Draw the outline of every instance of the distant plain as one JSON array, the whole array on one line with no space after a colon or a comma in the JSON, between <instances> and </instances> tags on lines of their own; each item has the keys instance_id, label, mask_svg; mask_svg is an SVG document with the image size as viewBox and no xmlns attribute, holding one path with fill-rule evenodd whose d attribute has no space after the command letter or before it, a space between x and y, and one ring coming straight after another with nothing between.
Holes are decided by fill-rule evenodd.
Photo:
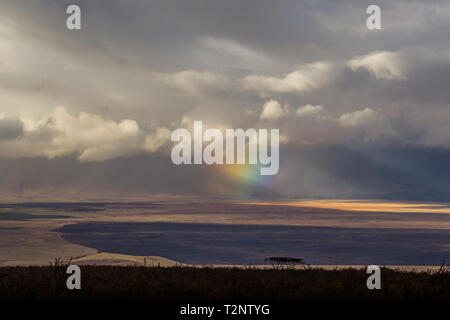
<instances>
[{"instance_id":1,"label":"distant plain","mask_svg":"<svg viewBox=\"0 0 450 320\"><path fill-rule=\"evenodd\" d=\"M56 257L73 258L86 257L103 252L133 256L153 256L152 261L157 262L156 257L161 257L161 261L172 261L195 265L261 265L267 256L292 256L305 259L306 264L323 265L362 265L369 264L392 265L439 265L445 260L450 261L450 210L447 204L387 203L375 203L356 201L318 201L265 203L222 201L163 201L147 203L35 203L0 204L0 211L0 265L45 265ZM98 258L94 263L103 264ZM366 210L372 207L378 210Z\"/></svg>"}]
</instances>

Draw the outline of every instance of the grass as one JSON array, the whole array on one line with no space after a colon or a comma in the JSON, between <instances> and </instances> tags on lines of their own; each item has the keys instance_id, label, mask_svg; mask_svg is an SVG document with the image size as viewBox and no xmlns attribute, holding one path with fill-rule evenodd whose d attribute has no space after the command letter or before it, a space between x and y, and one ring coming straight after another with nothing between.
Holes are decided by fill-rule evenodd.
<instances>
[{"instance_id":1,"label":"grass","mask_svg":"<svg viewBox=\"0 0 450 320\"><path fill-rule=\"evenodd\" d=\"M443 265L439 271L418 273L410 272L401 272L383 268L381 274L382 290L368 290L365 283L369 275L363 270L348 269L327 271L322 269L312 269L288 270L260 269L250 268L244 269L172 267L168 268L153 267L81 266L81 290L67 290L66 285L66 266L59 262L46 267L0 267L0 300L116 300L189 301L223 301L227 300L264 301L327 300L450 300L450 268Z\"/></svg>"}]
</instances>

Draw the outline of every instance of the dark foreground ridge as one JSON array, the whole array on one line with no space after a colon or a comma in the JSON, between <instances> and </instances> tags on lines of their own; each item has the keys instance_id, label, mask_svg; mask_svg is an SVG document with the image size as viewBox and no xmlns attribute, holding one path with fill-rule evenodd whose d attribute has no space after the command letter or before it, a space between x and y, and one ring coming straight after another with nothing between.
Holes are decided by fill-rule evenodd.
<instances>
[{"instance_id":1,"label":"dark foreground ridge","mask_svg":"<svg viewBox=\"0 0 450 320\"><path fill-rule=\"evenodd\" d=\"M450 300L450 271L444 267L439 271L417 273L396 271L385 268L381 269L381 290L368 290L366 286L368 275L365 270L348 269L327 271L322 269L276 270L268 269L208 268L173 267L169 268L155 267L81 266L81 290L68 290L66 286L67 275L65 266L50 266L46 267L0 267L0 300L32 300L37 301L63 300L67 301L76 300L94 301L115 300L140 301L144 300L161 301L188 301L193 303L197 301L287 301L312 300Z\"/></svg>"}]
</instances>

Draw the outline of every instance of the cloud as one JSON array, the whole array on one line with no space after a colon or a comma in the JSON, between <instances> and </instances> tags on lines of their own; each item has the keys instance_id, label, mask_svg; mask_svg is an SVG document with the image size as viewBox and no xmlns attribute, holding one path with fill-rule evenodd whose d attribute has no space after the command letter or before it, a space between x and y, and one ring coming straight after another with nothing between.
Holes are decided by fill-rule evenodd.
<instances>
[{"instance_id":1,"label":"cloud","mask_svg":"<svg viewBox=\"0 0 450 320\"><path fill-rule=\"evenodd\" d=\"M248 76L243 79L243 85L245 90L253 90L259 92L275 92L279 93L300 92L307 92L318 88L327 82L332 68L331 64L327 62L317 62L304 65L297 70L288 74L281 78L259 75L252 75Z\"/></svg>"},{"instance_id":2,"label":"cloud","mask_svg":"<svg viewBox=\"0 0 450 320\"><path fill-rule=\"evenodd\" d=\"M252 59L262 59L262 57L251 49L236 42L232 40L228 39L220 39L209 37L204 37L200 38L200 43L202 43L204 47L227 55L234 56L234 58L247 59L251 60Z\"/></svg>"},{"instance_id":3,"label":"cloud","mask_svg":"<svg viewBox=\"0 0 450 320\"><path fill-rule=\"evenodd\" d=\"M371 73L375 78L380 79L390 79L407 80L405 64L404 62L398 53L391 52L385 51L376 51L363 56L358 56L354 58L348 62L348 66L354 71L356 71L361 68L365 69Z\"/></svg>"},{"instance_id":4,"label":"cloud","mask_svg":"<svg viewBox=\"0 0 450 320\"><path fill-rule=\"evenodd\" d=\"M226 77L207 71L186 70L181 72L161 74L157 74L157 78L159 78L165 84L175 88L181 90L186 93L192 95L198 95L206 91L217 90L223 90L228 87L229 83Z\"/></svg>"},{"instance_id":5,"label":"cloud","mask_svg":"<svg viewBox=\"0 0 450 320\"><path fill-rule=\"evenodd\" d=\"M285 105L284 109L279 102L275 100L271 99L271 100L264 103L262 112L260 115L260 119L274 120L282 117L286 115L287 113L287 109Z\"/></svg>"},{"instance_id":6,"label":"cloud","mask_svg":"<svg viewBox=\"0 0 450 320\"><path fill-rule=\"evenodd\" d=\"M136 150L137 146L137 138L141 133L138 124L133 120L125 119L119 122L105 119L101 116L85 112L81 112L78 117L69 114L63 107L58 107L46 121L44 126L55 133L51 141L44 150L45 155L51 158L77 153L79 161L102 161L126 155Z\"/></svg>"},{"instance_id":7,"label":"cloud","mask_svg":"<svg viewBox=\"0 0 450 320\"><path fill-rule=\"evenodd\" d=\"M55 171L55 181L68 181L63 176L74 165L73 175L86 175L89 184L94 169L109 187L113 179L119 186L125 180L127 190L151 179L158 182L153 190L162 190L161 182L167 184L165 191L189 191L192 178L210 184L210 177L192 170L209 170L202 167L174 169L161 154L170 144L165 142L167 132L178 125L182 119L203 120L205 127L250 128L277 126L287 142L284 158L294 166L288 170L280 168L280 172L301 181L296 175L304 170L290 156L296 149L341 146L358 148L344 163L349 163L370 144L378 144L396 149L406 146L418 146L417 155L427 148L444 148L448 158L449 142L450 42L446 41L450 24L450 2L417 0L381 1L383 31L367 31L365 9L354 0L333 1L286 1L276 6L268 0L253 1L210 1L203 3L181 1L183 10L177 5L168 5L166 0L130 1L111 0L107 11L102 1L90 2L85 9L90 21L89 32L78 32L69 36L61 20L67 5L62 1L35 0L29 1L1 0L0 8L0 112L8 116L0 125L0 158L12 158L28 163L29 171L19 170L10 179L26 187L40 163L48 161L48 167L40 176L44 184L49 171ZM272 98L283 103L267 110L264 117L279 120L261 121L262 105ZM323 177L324 168L336 165L331 161L317 171L317 183L326 189ZM58 117L53 109L56 104L65 106L66 118ZM344 178L336 180L336 190L341 191L347 175L340 168ZM185 179L186 184L179 184L182 171L197 173ZM54 170L56 162L67 163L68 170ZM118 158L103 165L85 163ZM421 170L429 165L425 162L410 165ZM429 174L430 181L441 176L439 170ZM167 170L154 169L159 160ZM8 172L10 165L0 166L2 173ZM295 106L288 114L283 104ZM399 162L399 172L405 169L404 160ZM315 109L314 105L325 106L324 110ZM348 106L364 106L355 111ZM132 159L142 159L139 167ZM312 158L312 168L319 162ZM306 121L317 117L321 121ZM124 171L118 180L118 170ZM114 162L121 163L111 170Z\"/></svg>"},{"instance_id":8,"label":"cloud","mask_svg":"<svg viewBox=\"0 0 450 320\"><path fill-rule=\"evenodd\" d=\"M0 116L0 141L13 139L21 137L23 134L23 123L19 120L21 119L13 118L7 118L1 115Z\"/></svg>"},{"instance_id":9,"label":"cloud","mask_svg":"<svg viewBox=\"0 0 450 320\"><path fill-rule=\"evenodd\" d=\"M322 105L312 105L308 104L298 108L296 112L296 116L300 118L307 117L311 116L316 115L322 112L324 108L323 107Z\"/></svg>"},{"instance_id":10,"label":"cloud","mask_svg":"<svg viewBox=\"0 0 450 320\"><path fill-rule=\"evenodd\" d=\"M168 129L164 127L159 127L161 128L157 128L156 132L154 134L146 136L144 144L144 149L151 152L155 152L157 150L168 141L171 135L171 131Z\"/></svg>"},{"instance_id":11,"label":"cloud","mask_svg":"<svg viewBox=\"0 0 450 320\"><path fill-rule=\"evenodd\" d=\"M249 47L230 39L209 37L201 37L198 41L199 45L198 54L204 64L213 69L226 70L241 70L266 69L269 65L273 66L274 61L261 53Z\"/></svg>"},{"instance_id":12,"label":"cloud","mask_svg":"<svg viewBox=\"0 0 450 320\"><path fill-rule=\"evenodd\" d=\"M36 157L43 156L50 159L67 156L75 156L80 162L99 162L147 151L153 152L160 148L168 139L168 129L163 127L157 129L155 134L145 135L135 120L125 119L118 121L107 119L99 115L83 112L76 116L71 114L63 107L58 107L48 116L36 121L31 119L23 119L24 126L22 139L18 140L0 142L0 155L6 157ZM12 131L16 135L22 132L17 127L14 132L9 128L9 135L12 136ZM0 122L0 137L2 133L4 118ZM17 120L18 124L22 122Z\"/></svg>"},{"instance_id":13,"label":"cloud","mask_svg":"<svg viewBox=\"0 0 450 320\"><path fill-rule=\"evenodd\" d=\"M376 112L370 108L366 108L362 110L344 114L340 116L338 120L339 124L343 127L353 127L365 124L375 120L376 116Z\"/></svg>"}]
</instances>

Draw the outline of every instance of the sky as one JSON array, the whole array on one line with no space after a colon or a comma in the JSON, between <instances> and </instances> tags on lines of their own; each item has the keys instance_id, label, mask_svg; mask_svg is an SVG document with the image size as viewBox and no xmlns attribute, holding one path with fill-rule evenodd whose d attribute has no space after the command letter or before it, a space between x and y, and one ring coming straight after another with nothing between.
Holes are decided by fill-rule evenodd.
<instances>
[{"instance_id":1,"label":"sky","mask_svg":"<svg viewBox=\"0 0 450 320\"><path fill-rule=\"evenodd\" d=\"M421 200L448 201L450 194L450 41L450 1L376 1L381 9L382 30L368 30L366 25L368 1L302 1L172 0L128 1L2 0L0 6L0 200L65 199L150 199L155 197L282 198L341 198ZM280 130L280 168L278 175L262 178L252 166L175 166L170 160L170 133L177 128L191 128L194 120L201 120L209 128L276 128ZM81 7L82 30L66 29L66 9L72 3Z\"/></svg>"}]
</instances>

